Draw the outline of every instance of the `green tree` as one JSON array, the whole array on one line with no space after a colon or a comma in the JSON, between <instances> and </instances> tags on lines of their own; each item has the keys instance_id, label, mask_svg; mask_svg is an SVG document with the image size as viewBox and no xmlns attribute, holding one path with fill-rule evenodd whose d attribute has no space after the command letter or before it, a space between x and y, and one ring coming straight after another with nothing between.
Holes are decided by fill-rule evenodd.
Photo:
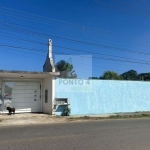
<instances>
[{"instance_id":1,"label":"green tree","mask_svg":"<svg viewBox=\"0 0 150 150\"><path fill-rule=\"evenodd\" d=\"M100 79L97 77L89 77L89 79Z\"/></svg>"},{"instance_id":2,"label":"green tree","mask_svg":"<svg viewBox=\"0 0 150 150\"><path fill-rule=\"evenodd\" d=\"M142 73L138 75L138 80L149 81L150 81L150 73Z\"/></svg>"},{"instance_id":3,"label":"green tree","mask_svg":"<svg viewBox=\"0 0 150 150\"><path fill-rule=\"evenodd\" d=\"M56 67L56 71L59 71L60 73L59 77L62 78L77 78L77 76L75 72L75 70L73 70L73 65L70 63L65 61L65 60L61 60L57 62L55 66Z\"/></svg>"},{"instance_id":4,"label":"green tree","mask_svg":"<svg viewBox=\"0 0 150 150\"><path fill-rule=\"evenodd\" d=\"M128 70L130 71L125 72L122 74L120 75L122 76L124 80L138 80L138 75L137 71L133 70Z\"/></svg>"},{"instance_id":5,"label":"green tree","mask_svg":"<svg viewBox=\"0 0 150 150\"><path fill-rule=\"evenodd\" d=\"M100 78L100 79L109 80L122 80L123 79L117 72L111 71L105 71L101 77Z\"/></svg>"}]
</instances>

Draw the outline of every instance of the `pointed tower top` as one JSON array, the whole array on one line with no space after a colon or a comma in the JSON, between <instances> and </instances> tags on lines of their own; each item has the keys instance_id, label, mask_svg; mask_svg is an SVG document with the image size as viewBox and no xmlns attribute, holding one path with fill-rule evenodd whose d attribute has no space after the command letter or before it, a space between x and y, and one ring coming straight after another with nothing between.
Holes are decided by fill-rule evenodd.
<instances>
[{"instance_id":1,"label":"pointed tower top","mask_svg":"<svg viewBox=\"0 0 150 150\"><path fill-rule=\"evenodd\" d=\"M52 58L52 40L50 38L48 41L48 48L49 58Z\"/></svg>"},{"instance_id":2,"label":"pointed tower top","mask_svg":"<svg viewBox=\"0 0 150 150\"><path fill-rule=\"evenodd\" d=\"M50 38L48 41L48 51L47 55L46 60L43 66L43 71L46 72L55 72L55 67L53 63L52 52L52 41Z\"/></svg>"}]
</instances>

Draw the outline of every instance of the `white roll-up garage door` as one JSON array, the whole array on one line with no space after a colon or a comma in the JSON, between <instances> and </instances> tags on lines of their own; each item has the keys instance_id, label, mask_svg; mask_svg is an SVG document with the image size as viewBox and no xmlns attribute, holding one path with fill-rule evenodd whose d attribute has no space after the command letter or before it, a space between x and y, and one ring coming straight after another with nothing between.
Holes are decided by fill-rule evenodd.
<instances>
[{"instance_id":1,"label":"white roll-up garage door","mask_svg":"<svg viewBox=\"0 0 150 150\"><path fill-rule=\"evenodd\" d=\"M41 112L41 106L40 89L40 82L15 82L13 87L12 90L12 103L13 107L17 108L16 109L16 112Z\"/></svg>"}]
</instances>

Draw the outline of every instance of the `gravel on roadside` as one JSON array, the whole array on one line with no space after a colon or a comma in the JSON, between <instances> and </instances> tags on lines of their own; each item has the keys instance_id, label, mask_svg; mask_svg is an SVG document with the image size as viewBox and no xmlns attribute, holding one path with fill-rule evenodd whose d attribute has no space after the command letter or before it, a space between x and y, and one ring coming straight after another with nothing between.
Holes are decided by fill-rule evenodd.
<instances>
[{"instance_id":1,"label":"gravel on roadside","mask_svg":"<svg viewBox=\"0 0 150 150\"><path fill-rule=\"evenodd\" d=\"M59 123L62 123L76 121L89 121L96 120L113 119L122 119L139 118L150 118L150 112L134 112L132 113L121 113L107 114L89 115L83 115L65 116L54 116L46 114L40 113L26 113L11 115L4 114L0 114L0 126L19 125L24 125L41 124Z\"/></svg>"}]
</instances>

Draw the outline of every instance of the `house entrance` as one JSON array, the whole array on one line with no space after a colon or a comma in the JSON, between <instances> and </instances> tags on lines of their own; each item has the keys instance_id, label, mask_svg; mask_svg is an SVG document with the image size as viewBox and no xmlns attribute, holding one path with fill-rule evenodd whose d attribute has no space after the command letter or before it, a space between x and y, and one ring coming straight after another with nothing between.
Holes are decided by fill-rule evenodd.
<instances>
[{"instance_id":1,"label":"house entrance","mask_svg":"<svg viewBox=\"0 0 150 150\"><path fill-rule=\"evenodd\" d=\"M4 109L5 111L7 104L11 104L16 110L16 112L41 112L41 106L40 89L40 82L38 81L36 82L30 81L28 82L5 82L4 87L4 99L3 97Z\"/></svg>"}]
</instances>

